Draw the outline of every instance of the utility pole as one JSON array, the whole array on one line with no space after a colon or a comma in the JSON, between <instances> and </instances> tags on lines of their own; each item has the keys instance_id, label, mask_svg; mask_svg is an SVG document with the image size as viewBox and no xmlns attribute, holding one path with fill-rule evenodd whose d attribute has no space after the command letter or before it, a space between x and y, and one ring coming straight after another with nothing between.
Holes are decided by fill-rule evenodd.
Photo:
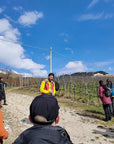
<instances>
[{"instance_id":1,"label":"utility pole","mask_svg":"<svg viewBox=\"0 0 114 144\"><path fill-rule=\"evenodd\" d=\"M94 63L92 64L93 66L93 77L94 75Z\"/></svg>"},{"instance_id":2,"label":"utility pole","mask_svg":"<svg viewBox=\"0 0 114 144\"><path fill-rule=\"evenodd\" d=\"M52 73L52 47L50 47L50 73Z\"/></svg>"},{"instance_id":3,"label":"utility pole","mask_svg":"<svg viewBox=\"0 0 114 144\"><path fill-rule=\"evenodd\" d=\"M92 64L93 66L93 74L94 72L94 63Z\"/></svg>"}]
</instances>

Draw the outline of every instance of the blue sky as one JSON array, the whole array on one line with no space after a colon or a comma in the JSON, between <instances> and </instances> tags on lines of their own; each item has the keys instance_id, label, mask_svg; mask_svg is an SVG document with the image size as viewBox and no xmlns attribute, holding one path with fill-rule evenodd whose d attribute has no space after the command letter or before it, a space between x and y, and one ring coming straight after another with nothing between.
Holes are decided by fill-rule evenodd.
<instances>
[{"instance_id":1,"label":"blue sky","mask_svg":"<svg viewBox=\"0 0 114 144\"><path fill-rule=\"evenodd\" d=\"M5 67L10 68L20 73L29 73L35 76L47 76L50 70L50 46L53 50L53 72L57 74L65 74L77 72L90 71L95 71L102 70L112 74L114 74L114 10L114 0L31 0L0 0L0 65Z\"/></svg>"}]
</instances>

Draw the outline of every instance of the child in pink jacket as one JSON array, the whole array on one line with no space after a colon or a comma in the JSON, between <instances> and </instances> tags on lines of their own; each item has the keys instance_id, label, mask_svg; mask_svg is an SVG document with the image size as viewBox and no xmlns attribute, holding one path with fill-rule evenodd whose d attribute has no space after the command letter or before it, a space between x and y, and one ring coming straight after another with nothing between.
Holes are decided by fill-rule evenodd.
<instances>
[{"instance_id":1,"label":"child in pink jacket","mask_svg":"<svg viewBox=\"0 0 114 144\"><path fill-rule=\"evenodd\" d=\"M105 85L104 85L102 80L100 80L99 83L99 96L102 102L103 108L105 113L105 117L106 117L105 121L107 121L111 120L112 114L111 110L112 111L111 105L112 107L111 103L112 105L111 98L110 97L106 97L105 92Z\"/></svg>"}]
</instances>

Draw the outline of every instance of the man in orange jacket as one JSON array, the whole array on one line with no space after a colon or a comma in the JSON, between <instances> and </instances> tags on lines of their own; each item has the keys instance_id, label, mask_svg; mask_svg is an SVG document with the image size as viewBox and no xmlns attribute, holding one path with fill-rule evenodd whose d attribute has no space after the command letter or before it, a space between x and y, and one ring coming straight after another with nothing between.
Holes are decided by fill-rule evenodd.
<instances>
[{"instance_id":1,"label":"man in orange jacket","mask_svg":"<svg viewBox=\"0 0 114 144\"><path fill-rule=\"evenodd\" d=\"M40 89L41 94L46 94L54 96L55 94L55 83L53 82L54 76L54 75L55 74L51 73L48 75L48 79L43 80L41 84Z\"/></svg>"},{"instance_id":2,"label":"man in orange jacket","mask_svg":"<svg viewBox=\"0 0 114 144\"><path fill-rule=\"evenodd\" d=\"M5 130L3 122L2 112L0 110L0 144L3 144L3 139L6 139L8 136L8 131Z\"/></svg>"}]
</instances>

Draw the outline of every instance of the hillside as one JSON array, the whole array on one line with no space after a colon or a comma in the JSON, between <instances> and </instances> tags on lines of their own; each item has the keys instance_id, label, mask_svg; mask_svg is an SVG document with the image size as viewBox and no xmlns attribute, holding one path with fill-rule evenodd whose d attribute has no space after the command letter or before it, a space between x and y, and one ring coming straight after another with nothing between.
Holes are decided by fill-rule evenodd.
<instances>
[{"instance_id":1,"label":"hillside","mask_svg":"<svg viewBox=\"0 0 114 144\"><path fill-rule=\"evenodd\" d=\"M72 73L71 76L81 77L80 76L82 77L89 76L94 76L96 74L106 75L109 74L103 71L97 71L95 72L80 72ZM65 77L70 76L69 74L66 74L64 75ZM60 78L62 76L61 74Z\"/></svg>"}]
</instances>

